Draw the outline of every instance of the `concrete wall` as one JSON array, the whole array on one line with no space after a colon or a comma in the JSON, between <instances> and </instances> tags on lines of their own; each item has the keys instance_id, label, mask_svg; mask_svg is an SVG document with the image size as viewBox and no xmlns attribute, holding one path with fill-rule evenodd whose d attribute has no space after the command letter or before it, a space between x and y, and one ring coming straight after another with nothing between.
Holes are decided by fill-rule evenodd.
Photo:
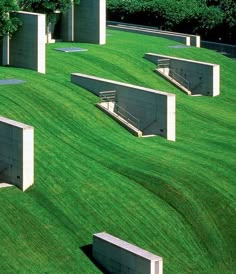
<instances>
[{"instance_id":1,"label":"concrete wall","mask_svg":"<svg viewBox=\"0 0 236 274\"><path fill-rule=\"evenodd\" d=\"M145 58L157 64L158 60L165 59L170 59L170 69L188 81L190 85L189 88L192 92L192 94L199 94L213 96L218 96L220 93L220 65L202 62L169 56L156 54L152 53L146 53ZM175 78L174 74L172 77Z\"/></svg>"},{"instance_id":2,"label":"concrete wall","mask_svg":"<svg viewBox=\"0 0 236 274\"><path fill-rule=\"evenodd\" d=\"M130 32L141 34L143 34L153 36L160 37L176 41L177 42L182 43L188 46L190 46L190 37L183 34L181 35L182 34L164 33L160 31L146 30L145 30L133 27L120 26L108 25L109 28L114 29Z\"/></svg>"},{"instance_id":3,"label":"concrete wall","mask_svg":"<svg viewBox=\"0 0 236 274\"><path fill-rule=\"evenodd\" d=\"M0 40L0 65L6 66L4 65L9 65L9 36L7 35L3 37Z\"/></svg>"},{"instance_id":4,"label":"concrete wall","mask_svg":"<svg viewBox=\"0 0 236 274\"><path fill-rule=\"evenodd\" d=\"M3 65L3 37L0 37L0 65Z\"/></svg>"},{"instance_id":5,"label":"concrete wall","mask_svg":"<svg viewBox=\"0 0 236 274\"><path fill-rule=\"evenodd\" d=\"M144 135L159 135L175 142L175 119L176 99L174 94L154 90L110 80L77 73L73 73L71 76L71 81L76 84L92 92L98 96L100 91L116 90L116 103L134 116L139 119L139 127L143 134Z\"/></svg>"},{"instance_id":6,"label":"concrete wall","mask_svg":"<svg viewBox=\"0 0 236 274\"><path fill-rule=\"evenodd\" d=\"M165 36L161 36L161 34L164 35L166 35L166 39L168 37L168 39L175 40L190 46L200 47L201 45L201 40L200 36L196 35L187 34L183 33L166 31L157 29L156 27L149 27L141 25L134 24L122 23L114 21L108 21L107 23L108 27L112 28L113 26L125 28L128 30L133 30L135 33L135 30L140 31L140 33L150 35L154 35L159 36L165 38ZM184 37L190 37L185 42L182 38L177 40L176 39L177 36Z\"/></svg>"},{"instance_id":7,"label":"concrete wall","mask_svg":"<svg viewBox=\"0 0 236 274\"><path fill-rule=\"evenodd\" d=\"M34 128L30 126L2 117L0 117L0 181L2 182L9 183L15 185L24 191L33 184L34 180Z\"/></svg>"},{"instance_id":8,"label":"concrete wall","mask_svg":"<svg viewBox=\"0 0 236 274\"><path fill-rule=\"evenodd\" d=\"M106 44L106 0L80 0L80 4L74 6L74 39L76 42L80 42L100 44Z\"/></svg>"},{"instance_id":9,"label":"concrete wall","mask_svg":"<svg viewBox=\"0 0 236 274\"><path fill-rule=\"evenodd\" d=\"M93 235L93 255L94 259L106 269L109 273L136 274L163 274L163 260L162 258L151 253L138 247L128 243L124 241L109 234L102 232L104 233L98 233Z\"/></svg>"},{"instance_id":10,"label":"concrete wall","mask_svg":"<svg viewBox=\"0 0 236 274\"><path fill-rule=\"evenodd\" d=\"M31 69L41 73L45 73L45 40L45 15L41 14L25 12L15 12L16 15L23 23L22 27L14 34L10 41L10 66Z\"/></svg>"},{"instance_id":11,"label":"concrete wall","mask_svg":"<svg viewBox=\"0 0 236 274\"><path fill-rule=\"evenodd\" d=\"M64 41L74 41L74 5L71 5L71 6L67 11L62 14L61 23L61 39Z\"/></svg>"}]
</instances>

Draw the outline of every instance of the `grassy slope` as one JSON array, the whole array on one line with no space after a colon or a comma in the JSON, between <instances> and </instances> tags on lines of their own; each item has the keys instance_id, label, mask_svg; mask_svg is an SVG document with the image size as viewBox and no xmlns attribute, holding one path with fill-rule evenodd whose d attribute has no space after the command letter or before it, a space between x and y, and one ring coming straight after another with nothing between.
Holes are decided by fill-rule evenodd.
<instances>
[{"instance_id":1,"label":"grassy slope","mask_svg":"<svg viewBox=\"0 0 236 274\"><path fill-rule=\"evenodd\" d=\"M0 115L27 123L35 127L35 185L24 194L16 188L0 189L0 272L51 272L101 273L80 248L92 243L92 234L101 231L106 231L164 257L164 273L233 273L236 268L234 261L235 257L236 242L233 222L235 218L235 145L235 94L236 85L233 79L236 67L235 62L212 51L194 48L176 49L167 47L177 43L167 40L109 30L107 46L80 44L81 47L89 48L88 52L67 54L54 51L55 45L48 45L47 74L42 75L26 70L0 67L1 78L18 78L27 80L26 84L14 86L0 86ZM176 93L177 105L177 142L169 142L160 137L148 138L137 138L133 136L94 106L99 99L92 94L70 83L71 72L80 72ZM154 65L143 58L144 52L155 52L221 64L221 94L218 98L202 97L189 97L152 72ZM56 47L65 47L65 44L58 43ZM68 42L66 46L77 46Z\"/></svg>"}]
</instances>

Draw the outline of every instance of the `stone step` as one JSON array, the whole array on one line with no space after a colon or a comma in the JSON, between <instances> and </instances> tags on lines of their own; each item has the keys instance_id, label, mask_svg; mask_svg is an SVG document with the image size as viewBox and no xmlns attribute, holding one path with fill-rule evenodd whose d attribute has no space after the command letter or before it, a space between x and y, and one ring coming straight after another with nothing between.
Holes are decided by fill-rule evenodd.
<instances>
[{"instance_id":1,"label":"stone step","mask_svg":"<svg viewBox=\"0 0 236 274\"><path fill-rule=\"evenodd\" d=\"M163 69L155 69L155 73L156 72L163 77L176 86L186 93L191 96L192 95L191 91L177 81L173 78L168 75L161 70Z\"/></svg>"},{"instance_id":2,"label":"stone step","mask_svg":"<svg viewBox=\"0 0 236 274\"><path fill-rule=\"evenodd\" d=\"M102 102L95 105L99 108L115 120L127 129L133 134L136 136L141 137L142 137L142 131L141 131L135 127L130 123L126 120L114 112L114 103L110 102L109 101L109 106L108 103L106 103Z\"/></svg>"}]
</instances>

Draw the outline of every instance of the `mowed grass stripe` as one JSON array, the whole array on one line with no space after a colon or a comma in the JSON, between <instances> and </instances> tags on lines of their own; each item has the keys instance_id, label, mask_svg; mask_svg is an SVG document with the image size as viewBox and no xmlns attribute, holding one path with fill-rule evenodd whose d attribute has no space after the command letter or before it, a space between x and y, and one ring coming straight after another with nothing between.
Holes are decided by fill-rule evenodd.
<instances>
[{"instance_id":1,"label":"mowed grass stripe","mask_svg":"<svg viewBox=\"0 0 236 274\"><path fill-rule=\"evenodd\" d=\"M11 271L101 273L79 248L92 242L92 233L106 231L160 255L164 257L165 273L234 273L235 236L232 221L235 217L235 188L233 183L235 179L233 149L235 145L235 135L233 124L235 114L233 97L235 85L230 76L235 69L234 62L214 52L203 49L188 48L179 50L167 47L176 43L163 39L109 30L108 44L104 46L70 43L47 46L47 75L41 75L27 70L8 68L0 68L1 75L26 80L26 84L13 87L0 87L0 114L33 125L35 129L35 168L36 178L34 187L23 194L15 188L0 190L1 213L0 245L1 255L0 268L7 272ZM169 142L160 137L139 139L133 136L94 106L99 98L77 86L70 83L71 72L79 72L176 93L177 99L177 143ZM202 97L190 98L158 76L152 71L155 65L142 58L145 52L154 52L162 54L191 58L208 62L221 63L221 74L222 94L218 98ZM89 52L66 54L57 52L52 49L63 45L89 48ZM18 231L25 231L25 237L22 233L15 245L11 244L18 235ZM20 254L19 259L11 261L10 254ZM8 217L8 209L12 213ZM10 206L5 206L6 200Z\"/></svg>"}]
</instances>

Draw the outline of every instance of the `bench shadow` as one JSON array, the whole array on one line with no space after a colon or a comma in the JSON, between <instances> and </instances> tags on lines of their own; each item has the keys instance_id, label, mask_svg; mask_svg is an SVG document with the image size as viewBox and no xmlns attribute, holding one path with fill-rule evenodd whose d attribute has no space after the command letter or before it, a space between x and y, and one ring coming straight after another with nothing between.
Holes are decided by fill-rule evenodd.
<instances>
[{"instance_id":1,"label":"bench shadow","mask_svg":"<svg viewBox=\"0 0 236 274\"><path fill-rule=\"evenodd\" d=\"M111 272L109 272L103 267L93 258L92 251L92 246L93 248L92 244L88 244L90 245L86 245L79 248L82 250L82 251L90 260L101 272L105 274L109 274Z\"/></svg>"}]
</instances>

